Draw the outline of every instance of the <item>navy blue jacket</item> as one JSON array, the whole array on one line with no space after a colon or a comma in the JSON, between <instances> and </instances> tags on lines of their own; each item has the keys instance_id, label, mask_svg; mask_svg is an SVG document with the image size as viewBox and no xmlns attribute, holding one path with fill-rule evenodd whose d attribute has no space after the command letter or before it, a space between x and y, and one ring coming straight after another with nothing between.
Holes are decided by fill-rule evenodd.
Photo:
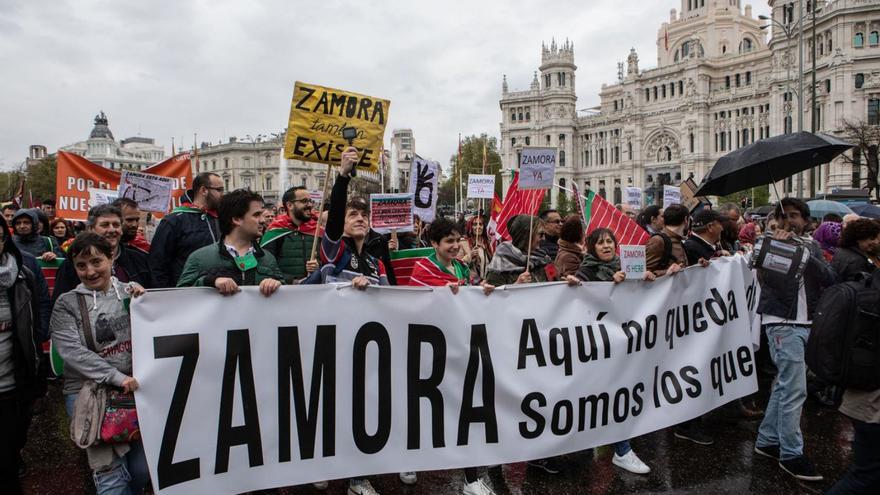
<instances>
[{"instance_id":1,"label":"navy blue jacket","mask_svg":"<svg viewBox=\"0 0 880 495\"><path fill-rule=\"evenodd\" d=\"M190 254L198 249L211 244L215 244L222 238L217 221L214 217L208 214L176 210L163 218L158 227L151 242L151 248L149 256L149 264L152 275L152 283L154 288L176 287L186 261Z\"/></svg>"}]
</instances>

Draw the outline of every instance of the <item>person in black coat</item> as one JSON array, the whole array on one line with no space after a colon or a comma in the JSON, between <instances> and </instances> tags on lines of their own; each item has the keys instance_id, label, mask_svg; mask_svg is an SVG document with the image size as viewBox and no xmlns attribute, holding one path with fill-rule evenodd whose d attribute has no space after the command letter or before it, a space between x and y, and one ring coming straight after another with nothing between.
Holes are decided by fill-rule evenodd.
<instances>
[{"instance_id":1,"label":"person in black coat","mask_svg":"<svg viewBox=\"0 0 880 495\"><path fill-rule=\"evenodd\" d=\"M848 223L841 232L840 246L832 261L832 266L843 281L859 280L863 274L871 274L876 269L871 259L880 244L880 224L871 219L860 218Z\"/></svg>"},{"instance_id":2,"label":"person in black coat","mask_svg":"<svg viewBox=\"0 0 880 495\"><path fill-rule=\"evenodd\" d=\"M22 465L20 453L27 440L27 434L31 420L34 401L45 394L45 378L38 372L41 360L38 331L40 316L38 296L34 275L23 261L22 254L13 241L4 218L0 217L0 301L0 312L2 316L0 323L0 494L20 494L19 470Z\"/></svg>"},{"instance_id":3,"label":"person in black coat","mask_svg":"<svg viewBox=\"0 0 880 495\"><path fill-rule=\"evenodd\" d=\"M153 283L149 263L148 255L140 250L125 246L120 242L122 234L122 216L121 211L118 207L109 205L100 205L90 209L88 217L88 230L98 234L108 240L115 253L112 269L113 275L121 282L135 282L146 288L153 288ZM56 275L53 297L53 305L60 295L73 290L80 283L72 259L68 258L60 266Z\"/></svg>"},{"instance_id":4,"label":"person in black coat","mask_svg":"<svg viewBox=\"0 0 880 495\"><path fill-rule=\"evenodd\" d=\"M159 224L151 241L149 262L155 288L176 287L185 263L190 254L200 248L212 244L216 244L221 238L216 211L219 206L224 188L224 181L218 174L204 172L194 177L192 190L188 191L186 198L181 205L165 216Z\"/></svg>"}]
</instances>

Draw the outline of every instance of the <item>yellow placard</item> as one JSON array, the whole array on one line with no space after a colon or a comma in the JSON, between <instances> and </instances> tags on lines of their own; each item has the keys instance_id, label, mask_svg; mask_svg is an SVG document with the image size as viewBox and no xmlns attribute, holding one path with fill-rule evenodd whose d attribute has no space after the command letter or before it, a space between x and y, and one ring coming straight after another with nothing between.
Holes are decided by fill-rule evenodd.
<instances>
[{"instance_id":1,"label":"yellow placard","mask_svg":"<svg viewBox=\"0 0 880 495\"><path fill-rule=\"evenodd\" d=\"M347 148L348 142L344 139L342 130L346 127L353 127L358 132L352 143L359 151L361 158L357 165L358 170L378 172L385 128L391 101L297 81L295 85L285 143L285 158L334 165L339 165L341 152Z\"/></svg>"}]
</instances>

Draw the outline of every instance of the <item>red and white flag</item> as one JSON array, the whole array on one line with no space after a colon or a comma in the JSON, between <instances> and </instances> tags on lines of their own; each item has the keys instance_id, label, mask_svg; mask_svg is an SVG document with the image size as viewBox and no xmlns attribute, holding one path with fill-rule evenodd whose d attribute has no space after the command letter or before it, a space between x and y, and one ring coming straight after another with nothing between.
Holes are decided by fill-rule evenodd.
<instances>
[{"instance_id":1,"label":"red and white flag","mask_svg":"<svg viewBox=\"0 0 880 495\"><path fill-rule=\"evenodd\" d=\"M487 229L487 233L491 235L495 244L512 239L507 230L507 221L514 216L522 214L529 215L535 215L538 210L546 192L546 189L528 190L520 190L518 187L518 180L519 176L517 172L513 172L513 179L504 197L504 201L500 211L496 213L494 207Z\"/></svg>"}]
</instances>

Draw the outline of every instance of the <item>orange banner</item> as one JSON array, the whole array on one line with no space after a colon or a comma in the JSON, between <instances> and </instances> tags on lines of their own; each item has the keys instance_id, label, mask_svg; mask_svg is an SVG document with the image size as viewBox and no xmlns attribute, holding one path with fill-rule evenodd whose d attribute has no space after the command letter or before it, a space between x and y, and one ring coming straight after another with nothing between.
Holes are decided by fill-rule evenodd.
<instances>
[{"instance_id":1,"label":"orange banner","mask_svg":"<svg viewBox=\"0 0 880 495\"><path fill-rule=\"evenodd\" d=\"M103 167L73 153L59 151L57 155L56 196L56 215L65 219L86 221L89 207L89 188L117 190L121 173ZM189 153L182 153L157 164L142 172L171 178L174 182L174 188L172 192L172 204L169 209L179 205L180 199L186 190L191 187L192 175Z\"/></svg>"}]
</instances>

